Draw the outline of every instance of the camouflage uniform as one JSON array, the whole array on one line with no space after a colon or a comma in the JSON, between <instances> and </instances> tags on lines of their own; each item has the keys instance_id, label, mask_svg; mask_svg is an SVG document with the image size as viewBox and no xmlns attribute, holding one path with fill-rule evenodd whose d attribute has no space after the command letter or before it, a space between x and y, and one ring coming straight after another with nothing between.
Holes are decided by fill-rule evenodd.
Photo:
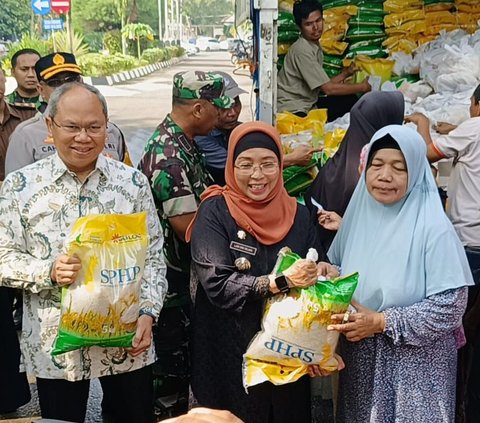
<instances>
[{"instance_id":1,"label":"camouflage uniform","mask_svg":"<svg viewBox=\"0 0 480 423\"><path fill-rule=\"evenodd\" d=\"M17 90L16 90L11 93L5 97L5 101L11 106L13 106L18 109L22 110L27 119L32 117L36 115L37 111L43 112L46 108L46 104L39 95L29 98L24 97L19 94Z\"/></svg>"},{"instance_id":2,"label":"camouflage uniform","mask_svg":"<svg viewBox=\"0 0 480 423\"><path fill-rule=\"evenodd\" d=\"M164 233L164 252L167 264L168 293L156 327L154 327L154 340L158 359L153 368L156 412L159 416L177 415L187 410L188 402L188 390L190 373L188 336L190 321L190 298L189 294L190 262L190 249L188 245L179 240L169 222L170 217L196 212L202 192L214 182L206 168L204 158L192 140L188 139L180 127L167 115L148 141L139 167L149 180ZM223 96L223 81L220 75L207 72L194 72L190 71L174 75L173 97L189 100L202 99L208 100L218 107L227 108L233 106L233 100Z\"/></svg>"}]
</instances>

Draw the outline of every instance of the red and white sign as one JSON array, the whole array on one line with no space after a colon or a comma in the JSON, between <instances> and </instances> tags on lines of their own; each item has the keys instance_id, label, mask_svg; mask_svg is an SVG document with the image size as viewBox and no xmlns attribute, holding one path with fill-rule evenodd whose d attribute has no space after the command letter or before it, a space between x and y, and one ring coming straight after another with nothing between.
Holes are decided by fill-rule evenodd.
<instances>
[{"instance_id":1,"label":"red and white sign","mask_svg":"<svg viewBox=\"0 0 480 423\"><path fill-rule=\"evenodd\" d=\"M70 10L70 0L51 0L51 10L56 13L59 14L67 14Z\"/></svg>"}]
</instances>

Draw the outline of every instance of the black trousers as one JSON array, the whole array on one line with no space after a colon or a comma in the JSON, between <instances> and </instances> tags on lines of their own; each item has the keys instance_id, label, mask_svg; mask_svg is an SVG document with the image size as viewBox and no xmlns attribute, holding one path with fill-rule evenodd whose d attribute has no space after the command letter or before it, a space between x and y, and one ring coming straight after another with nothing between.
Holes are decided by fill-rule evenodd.
<instances>
[{"instance_id":1,"label":"black trousers","mask_svg":"<svg viewBox=\"0 0 480 423\"><path fill-rule=\"evenodd\" d=\"M106 376L99 378L102 388L105 402L108 406L108 413L115 423L153 423L153 391L151 365L138 370L116 375ZM72 382L61 379L49 379L37 378L37 386L42 418L62 420L73 422L83 423L85 419L90 384L90 380L85 380Z\"/></svg>"}]
</instances>

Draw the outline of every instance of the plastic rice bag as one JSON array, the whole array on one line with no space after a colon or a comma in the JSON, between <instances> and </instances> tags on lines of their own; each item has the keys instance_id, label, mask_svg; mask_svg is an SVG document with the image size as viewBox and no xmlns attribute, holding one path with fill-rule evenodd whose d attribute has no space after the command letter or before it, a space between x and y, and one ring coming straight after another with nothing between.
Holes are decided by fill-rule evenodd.
<instances>
[{"instance_id":1,"label":"plastic rice bag","mask_svg":"<svg viewBox=\"0 0 480 423\"><path fill-rule=\"evenodd\" d=\"M94 345L104 347L130 347L136 330L136 325L139 314L139 304L140 290L148 243L147 220L146 211L137 214L123 215L114 214L102 215L92 215L79 218L72 227L67 242L69 256L75 254L81 259L82 267L74 283L62 289L60 324L52 355L56 355L80 348Z\"/></svg>"},{"instance_id":2,"label":"plastic rice bag","mask_svg":"<svg viewBox=\"0 0 480 423\"><path fill-rule=\"evenodd\" d=\"M358 281L358 272L350 275L330 280L318 281L315 285L305 289L291 289L288 294L275 296L267 300L262 321L262 329L253 339L244 355L243 366L243 383L245 388L268 381L276 385L294 382L307 373L309 365L318 364L322 369L333 371L337 369L338 363L334 355L339 336L337 331L327 331L327 326L332 323L331 316L337 313L343 313L347 310ZM301 257L291 252L282 257L278 271L283 271Z\"/></svg>"}]
</instances>

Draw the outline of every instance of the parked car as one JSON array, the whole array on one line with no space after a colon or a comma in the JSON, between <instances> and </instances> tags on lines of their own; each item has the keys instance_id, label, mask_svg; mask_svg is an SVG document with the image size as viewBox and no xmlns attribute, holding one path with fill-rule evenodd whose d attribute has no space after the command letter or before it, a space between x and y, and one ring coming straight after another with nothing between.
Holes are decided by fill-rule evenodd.
<instances>
[{"instance_id":1,"label":"parked car","mask_svg":"<svg viewBox=\"0 0 480 423\"><path fill-rule=\"evenodd\" d=\"M228 38L221 41L220 42L220 49L223 51L230 51L232 47L235 40L234 38Z\"/></svg>"},{"instance_id":2,"label":"parked car","mask_svg":"<svg viewBox=\"0 0 480 423\"><path fill-rule=\"evenodd\" d=\"M181 42L180 44L181 46L186 52L188 56L195 55L199 51L197 47L193 44L186 42Z\"/></svg>"},{"instance_id":3,"label":"parked car","mask_svg":"<svg viewBox=\"0 0 480 423\"><path fill-rule=\"evenodd\" d=\"M196 42L196 46L201 50L199 51L216 51L220 50L220 44L218 40L214 38L204 37L199 37Z\"/></svg>"},{"instance_id":4,"label":"parked car","mask_svg":"<svg viewBox=\"0 0 480 423\"><path fill-rule=\"evenodd\" d=\"M9 48L7 42L1 41L0 42L0 58L8 54Z\"/></svg>"}]
</instances>

